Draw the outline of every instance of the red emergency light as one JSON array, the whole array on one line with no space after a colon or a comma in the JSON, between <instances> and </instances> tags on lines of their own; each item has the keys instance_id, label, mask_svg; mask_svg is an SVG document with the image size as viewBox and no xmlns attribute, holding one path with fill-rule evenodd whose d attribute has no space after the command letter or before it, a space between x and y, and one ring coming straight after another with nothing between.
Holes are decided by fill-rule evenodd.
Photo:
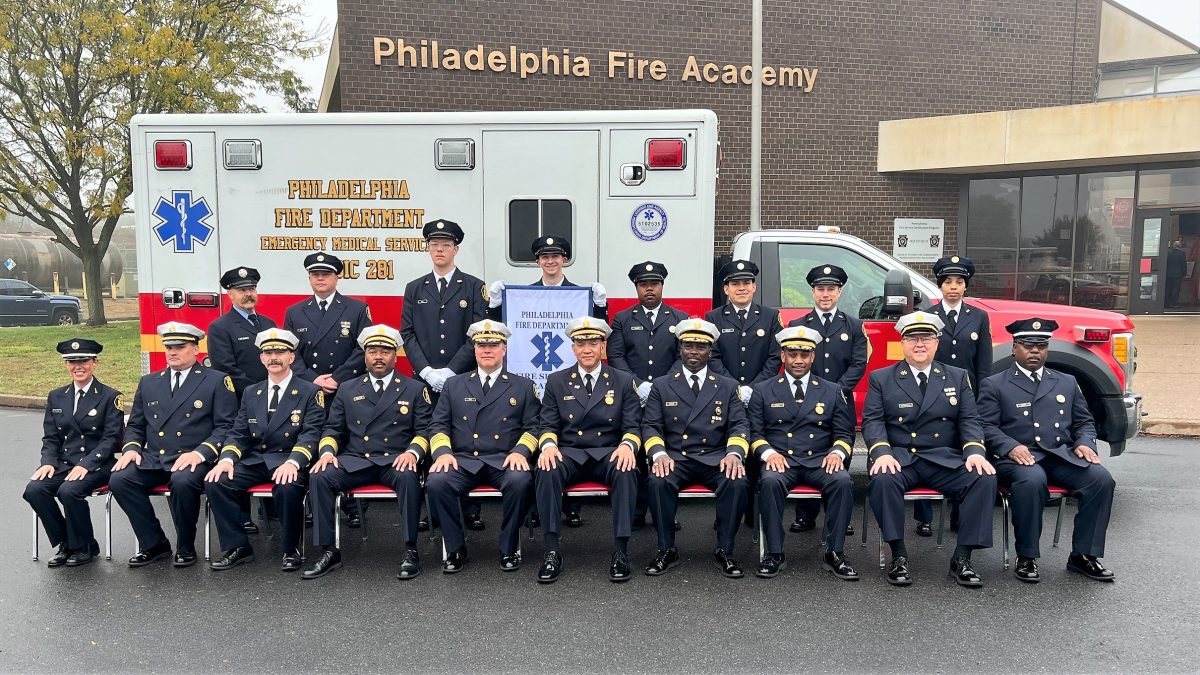
<instances>
[{"instance_id":1,"label":"red emergency light","mask_svg":"<svg viewBox=\"0 0 1200 675\"><path fill-rule=\"evenodd\" d=\"M209 308L218 306L219 298L219 293L188 292L187 297L188 306L197 307L204 307Z\"/></svg>"},{"instance_id":2,"label":"red emergency light","mask_svg":"<svg viewBox=\"0 0 1200 675\"><path fill-rule=\"evenodd\" d=\"M154 142L155 160L155 167L160 170L189 170L192 165L189 141L158 141Z\"/></svg>"},{"instance_id":3,"label":"red emergency light","mask_svg":"<svg viewBox=\"0 0 1200 675\"><path fill-rule=\"evenodd\" d=\"M685 141L681 139L653 139L646 142L646 163L648 168L652 170L677 169L684 169L686 156L685 147Z\"/></svg>"},{"instance_id":4,"label":"red emergency light","mask_svg":"<svg viewBox=\"0 0 1200 675\"><path fill-rule=\"evenodd\" d=\"M1103 343L1108 342L1111 336L1111 330L1107 328L1098 328L1076 327L1076 340L1080 342L1097 343Z\"/></svg>"}]
</instances>

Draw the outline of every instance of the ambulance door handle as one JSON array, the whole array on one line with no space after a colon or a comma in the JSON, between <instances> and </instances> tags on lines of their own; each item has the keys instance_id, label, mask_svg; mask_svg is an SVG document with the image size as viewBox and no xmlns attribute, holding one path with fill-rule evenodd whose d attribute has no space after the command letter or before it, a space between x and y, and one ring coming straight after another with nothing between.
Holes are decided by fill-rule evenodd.
<instances>
[{"instance_id":1,"label":"ambulance door handle","mask_svg":"<svg viewBox=\"0 0 1200 675\"><path fill-rule=\"evenodd\" d=\"M185 296L182 289L174 288L170 288L162 290L162 301L165 307L172 309L178 309L183 307L185 303Z\"/></svg>"},{"instance_id":2,"label":"ambulance door handle","mask_svg":"<svg viewBox=\"0 0 1200 675\"><path fill-rule=\"evenodd\" d=\"M637 163L628 163L620 165L620 179L623 184L627 186L637 186L644 183L646 176L646 169L644 165Z\"/></svg>"}]
</instances>

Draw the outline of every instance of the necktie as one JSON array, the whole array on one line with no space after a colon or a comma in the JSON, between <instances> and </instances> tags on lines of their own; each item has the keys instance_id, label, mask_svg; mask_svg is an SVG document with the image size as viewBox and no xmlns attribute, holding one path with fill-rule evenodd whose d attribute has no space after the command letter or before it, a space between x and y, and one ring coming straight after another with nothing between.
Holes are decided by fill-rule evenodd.
<instances>
[{"instance_id":1,"label":"necktie","mask_svg":"<svg viewBox=\"0 0 1200 675\"><path fill-rule=\"evenodd\" d=\"M180 371L174 371L174 381L172 387L171 392L172 398L181 386L181 375Z\"/></svg>"},{"instance_id":2,"label":"necktie","mask_svg":"<svg viewBox=\"0 0 1200 675\"><path fill-rule=\"evenodd\" d=\"M380 379L375 381L376 383L376 393L381 394L384 392L385 384L384 380Z\"/></svg>"},{"instance_id":3,"label":"necktie","mask_svg":"<svg viewBox=\"0 0 1200 675\"><path fill-rule=\"evenodd\" d=\"M918 373L919 386L922 394L926 393L928 385L928 376L923 372Z\"/></svg>"},{"instance_id":4,"label":"necktie","mask_svg":"<svg viewBox=\"0 0 1200 675\"><path fill-rule=\"evenodd\" d=\"M259 329L260 325L259 316L255 314L248 315L248 319L254 328Z\"/></svg>"},{"instance_id":5,"label":"necktie","mask_svg":"<svg viewBox=\"0 0 1200 675\"><path fill-rule=\"evenodd\" d=\"M647 311L647 315L650 326L654 324L656 319L656 311Z\"/></svg>"},{"instance_id":6,"label":"necktie","mask_svg":"<svg viewBox=\"0 0 1200 675\"><path fill-rule=\"evenodd\" d=\"M590 373L585 375L585 389L589 396L592 394L594 382L593 381L593 377Z\"/></svg>"},{"instance_id":7,"label":"necktie","mask_svg":"<svg viewBox=\"0 0 1200 675\"><path fill-rule=\"evenodd\" d=\"M491 376L489 375L484 378L484 382L482 388L483 395L487 395L490 391L491 387Z\"/></svg>"},{"instance_id":8,"label":"necktie","mask_svg":"<svg viewBox=\"0 0 1200 675\"><path fill-rule=\"evenodd\" d=\"M797 403L802 403L804 400L804 394L803 385L801 380L797 379L795 382L795 399Z\"/></svg>"},{"instance_id":9,"label":"necktie","mask_svg":"<svg viewBox=\"0 0 1200 675\"><path fill-rule=\"evenodd\" d=\"M745 322L747 317L747 309L742 309L737 312L740 321Z\"/></svg>"},{"instance_id":10,"label":"necktie","mask_svg":"<svg viewBox=\"0 0 1200 675\"><path fill-rule=\"evenodd\" d=\"M279 405L280 399L280 384L274 384L272 390L272 396L269 403L268 415L268 419L275 413Z\"/></svg>"},{"instance_id":11,"label":"necktie","mask_svg":"<svg viewBox=\"0 0 1200 675\"><path fill-rule=\"evenodd\" d=\"M323 300L319 301L319 309L323 312L325 312L327 308L328 303L326 300Z\"/></svg>"},{"instance_id":12,"label":"necktie","mask_svg":"<svg viewBox=\"0 0 1200 675\"><path fill-rule=\"evenodd\" d=\"M77 396L75 401L75 405L73 413L77 413L79 409L83 398L86 392L80 388L77 392Z\"/></svg>"},{"instance_id":13,"label":"necktie","mask_svg":"<svg viewBox=\"0 0 1200 675\"><path fill-rule=\"evenodd\" d=\"M957 310L949 310L947 317L947 325L952 331L956 325Z\"/></svg>"},{"instance_id":14,"label":"necktie","mask_svg":"<svg viewBox=\"0 0 1200 675\"><path fill-rule=\"evenodd\" d=\"M439 296L444 298L447 287L447 281L445 277L441 277L438 281L439 289Z\"/></svg>"},{"instance_id":15,"label":"necktie","mask_svg":"<svg viewBox=\"0 0 1200 675\"><path fill-rule=\"evenodd\" d=\"M1040 378L1037 372L1032 372L1031 375L1032 380L1035 385L1035 388L1040 382Z\"/></svg>"},{"instance_id":16,"label":"necktie","mask_svg":"<svg viewBox=\"0 0 1200 675\"><path fill-rule=\"evenodd\" d=\"M699 396L700 392L700 387L698 375L692 373L691 378L691 388L695 396Z\"/></svg>"},{"instance_id":17,"label":"necktie","mask_svg":"<svg viewBox=\"0 0 1200 675\"><path fill-rule=\"evenodd\" d=\"M828 329L831 322L831 313L827 312L822 314L823 318L822 320L824 329Z\"/></svg>"}]
</instances>

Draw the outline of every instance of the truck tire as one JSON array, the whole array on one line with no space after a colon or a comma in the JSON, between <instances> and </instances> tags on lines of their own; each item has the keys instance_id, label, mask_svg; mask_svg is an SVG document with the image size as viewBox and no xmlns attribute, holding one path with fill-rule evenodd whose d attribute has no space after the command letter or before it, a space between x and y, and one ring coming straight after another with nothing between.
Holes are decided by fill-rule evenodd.
<instances>
[{"instance_id":1,"label":"truck tire","mask_svg":"<svg viewBox=\"0 0 1200 675\"><path fill-rule=\"evenodd\" d=\"M77 323L76 317L72 312L64 310L54 311L52 316L51 325L72 325Z\"/></svg>"}]
</instances>

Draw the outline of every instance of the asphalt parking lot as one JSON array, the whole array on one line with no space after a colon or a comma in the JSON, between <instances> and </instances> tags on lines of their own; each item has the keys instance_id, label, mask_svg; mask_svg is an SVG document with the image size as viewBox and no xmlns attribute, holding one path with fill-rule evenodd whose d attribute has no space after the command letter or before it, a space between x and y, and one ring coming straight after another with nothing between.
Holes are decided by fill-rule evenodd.
<instances>
[{"instance_id":1,"label":"asphalt parking lot","mask_svg":"<svg viewBox=\"0 0 1200 675\"><path fill-rule=\"evenodd\" d=\"M841 582L819 569L819 538L814 532L787 537L788 568L779 578L727 580L710 564L712 508L705 500L688 500L681 509L683 565L656 579L639 575L621 586L607 582L610 532L606 505L587 504L584 528L564 531L565 576L554 586L537 586L533 577L542 552L541 542L525 540L526 565L515 574L497 567L498 506L485 506L488 529L468 537L473 564L456 577L439 573L439 542L423 535L420 542L424 574L410 583L395 580L397 519L390 503L371 506L369 540L343 529L345 568L315 582L278 572L277 541L262 534L253 539L257 561L224 573L211 572L203 563L180 571L162 563L134 571L124 564L135 548L127 519L114 504L114 558L79 568L46 569L49 547L43 538L41 562L29 559L30 512L20 495L38 460L41 413L0 409L0 428L7 430L2 489L0 616L0 670L7 672L368 672L399 671L736 672L1195 672L1198 668L1200 577L1192 566L1200 531L1200 484L1195 477L1198 443L1187 439L1136 439L1122 457L1105 461L1119 482L1105 561L1119 579L1103 585L1065 571L1074 505L1068 504L1061 548L1050 547L1054 512L1047 509L1040 585L1027 586L1001 570L998 507L996 548L974 555L986 585L981 591L958 588L946 574L953 534L940 552L929 539L908 538L916 584L906 589L887 586L877 565L873 520L866 550L855 541L845 550L864 578L856 583ZM653 532L637 532L629 549L639 570L654 553ZM750 569L758 552L747 529L738 540L738 557ZM864 469L858 461L855 527L861 527ZM92 515L100 532L104 514L97 501ZM166 504L158 507L169 532Z\"/></svg>"}]
</instances>

